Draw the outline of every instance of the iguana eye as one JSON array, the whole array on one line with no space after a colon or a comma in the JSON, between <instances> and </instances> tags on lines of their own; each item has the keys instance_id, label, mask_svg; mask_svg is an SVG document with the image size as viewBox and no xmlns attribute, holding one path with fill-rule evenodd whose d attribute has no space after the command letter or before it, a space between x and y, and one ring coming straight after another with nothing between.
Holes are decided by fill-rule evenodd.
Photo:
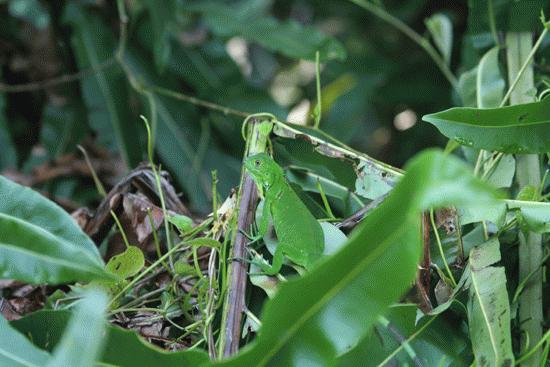
<instances>
[{"instance_id":1,"label":"iguana eye","mask_svg":"<svg viewBox=\"0 0 550 367\"><path fill-rule=\"evenodd\" d=\"M260 166L261 163L260 160L255 160L255 164L256 166Z\"/></svg>"}]
</instances>

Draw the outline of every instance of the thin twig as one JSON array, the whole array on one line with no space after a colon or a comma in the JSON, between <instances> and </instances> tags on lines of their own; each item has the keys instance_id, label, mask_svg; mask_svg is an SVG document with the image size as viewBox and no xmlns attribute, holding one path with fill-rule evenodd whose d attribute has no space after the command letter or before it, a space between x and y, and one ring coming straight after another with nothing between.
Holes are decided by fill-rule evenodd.
<instances>
[{"instance_id":1,"label":"thin twig","mask_svg":"<svg viewBox=\"0 0 550 367\"><path fill-rule=\"evenodd\" d=\"M352 2L375 15L395 27L419 46L429 55L445 77L456 91L458 91L458 81L443 59L434 47L429 42L429 41L420 35L399 19L390 14L382 8L374 4L367 0L349 0Z\"/></svg>"},{"instance_id":2,"label":"thin twig","mask_svg":"<svg viewBox=\"0 0 550 367\"><path fill-rule=\"evenodd\" d=\"M110 58L100 63L97 67L85 69L72 74L67 74L45 80L22 84L9 85L11 84L0 83L0 93L16 93L31 92L44 89L62 84L74 82L78 81L88 76L93 75L114 65L117 63L115 58Z\"/></svg>"}]
</instances>

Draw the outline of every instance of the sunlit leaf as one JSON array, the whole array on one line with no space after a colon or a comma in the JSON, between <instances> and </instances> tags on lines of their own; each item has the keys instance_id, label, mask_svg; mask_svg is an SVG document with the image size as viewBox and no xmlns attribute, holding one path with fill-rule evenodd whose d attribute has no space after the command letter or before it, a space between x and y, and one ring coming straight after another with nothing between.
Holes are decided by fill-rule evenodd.
<instances>
[{"instance_id":1,"label":"sunlit leaf","mask_svg":"<svg viewBox=\"0 0 550 367\"><path fill-rule=\"evenodd\" d=\"M550 97L542 101L499 108L487 109L465 108L453 108L443 111L423 116L423 120L435 125L443 135L464 145L480 149L493 150L508 153L542 153L550 150Z\"/></svg>"}]
</instances>

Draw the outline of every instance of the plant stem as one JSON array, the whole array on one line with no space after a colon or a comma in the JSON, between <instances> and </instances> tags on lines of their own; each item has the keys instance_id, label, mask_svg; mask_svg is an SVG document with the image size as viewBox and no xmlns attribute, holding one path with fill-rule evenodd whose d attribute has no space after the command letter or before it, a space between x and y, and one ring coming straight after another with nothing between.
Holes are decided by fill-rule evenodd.
<instances>
[{"instance_id":1,"label":"plant stem","mask_svg":"<svg viewBox=\"0 0 550 367\"><path fill-rule=\"evenodd\" d=\"M367 0L349 0L352 2L370 12L395 27L423 49L429 55L456 92L458 92L458 81L443 59L434 47L430 43L430 42L412 29L406 24L399 19L393 16L383 9Z\"/></svg>"},{"instance_id":2,"label":"plant stem","mask_svg":"<svg viewBox=\"0 0 550 367\"><path fill-rule=\"evenodd\" d=\"M258 199L258 194L256 186L249 174L243 169L239 194L237 199L238 209L234 215L238 219L233 221L232 229L231 253L229 259L230 263L227 277L229 281L222 316L220 337L218 347L218 358L226 357L236 354L239 348L242 324L242 318L245 307L245 298L247 279L247 266L246 261L248 238L243 234L249 231L254 218L255 210ZM259 117L251 118L248 124L249 130L246 141L247 141L245 157L261 152L265 152L268 144L268 137L260 131L265 118Z\"/></svg>"},{"instance_id":3,"label":"plant stem","mask_svg":"<svg viewBox=\"0 0 550 367\"><path fill-rule=\"evenodd\" d=\"M519 233L519 283L531 275L519 300L519 322L522 340L521 345L525 345L527 350L538 343L542 336L543 315L542 310L542 278L540 270L541 260L543 256L541 235L534 232L527 231ZM534 87L534 77L531 63L526 66L533 53L531 33L527 32L518 33L511 32L506 35L508 75L511 93L509 93L511 104L516 104L532 102L534 98L529 93ZM517 155L517 170L516 174L519 190L526 186L531 185L538 188L541 182L540 162L538 155ZM531 367L538 366L540 362L540 350L539 349L521 363L521 367Z\"/></svg>"}]
</instances>

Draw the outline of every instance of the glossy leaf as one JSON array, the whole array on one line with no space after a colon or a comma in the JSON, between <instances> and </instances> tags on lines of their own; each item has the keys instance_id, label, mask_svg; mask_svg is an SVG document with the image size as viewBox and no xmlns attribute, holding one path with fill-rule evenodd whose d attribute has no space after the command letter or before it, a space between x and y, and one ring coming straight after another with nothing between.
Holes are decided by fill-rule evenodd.
<instances>
[{"instance_id":1,"label":"glossy leaf","mask_svg":"<svg viewBox=\"0 0 550 367\"><path fill-rule=\"evenodd\" d=\"M500 188L507 188L511 187L515 173L516 169L516 162L515 158L511 155L505 154L507 155L503 155L492 172L488 176L486 179L488 183L495 187Z\"/></svg>"},{"instance_id":2,"label":"glossy leaf","mask_svg":"<svg viewBox=\"0 0 550 367\"><path fill-rule=\"evenodd\" d=\"M122 329L105 323L105 333L102 337L105 342L104 348L97 360L106 365L141 367L146 367L159 364L167 367L198 366L209 360L207 354L199 350L168 352L155 347L138 336L136 332ZM29 335L37 346L51 351L58 345L69 322L71 313L67 311L39 311L12 322L12 326L25 335Z\"/></svg>"},{"instance_id":3,"label":"glossy leaf","mask_svg":"<svg viewBox=\"0 0 550 367\"><path fill-rule=\"evenodd\" d=\"M23 367L40 367L45 365L50 358L50 354L45 351L40 349L34 345L23 335L10 326L7 320L5 320L0 314L0 365L4 366Z\"/></svg>"},{"instance_id":4,"label":"glossy leaf","mask_svg":"<svg viewBox=\"0 0 550 367\"><path fill-rule=\"evenodd\" d=\"M17 279L31 283L50 283L55 284L71 281L86 281L96 279L108 279L112 278L103 270L103 262L95 245L81 230L67 213L55 204L34 191L19 185L5 178L0 175L0 193L2 197L0 201L0 277Z\"/></svg>"},{"instance_id":5,"label":"glossy leaf","mask_svg":"<svg viewBox=\"0 0 550 367\"><path fill-rule=\"evenodd\" d=\"M179 214L175 214L177 215L173 215L167 216L168 221L178 228L178 230L182 233L184 233L190 231L193 227L193 220L187 216Z\"/></svg>"},{"instance_id":6,"label":"glossy leaf","mask_svg":"<svg viewBox=\"0 0 550 367\"><path fill-rule=\"evenodd\" d=\"M434 14L429 18L425 20L426 26L432 37L435 44L442 55L444 60L446 64L450 64L451 55L453 43L453 33L452 24L450 20L446 15L442 14Z\"/></svg>"},{"instance_id":7,"label":"glossy leaf","mask_svg":"<svg viewBox=\"0 0 550 367\"><path fill-rule=\"evenodd\" d=\"M506 202L509 209L519 209L521 218L529 228L531 230L540 233L546 233L550 232L550 203L544 202L525 201L517 200L507 200Z\"/></svg>"},{"instance_id":8,"label":"glossy leaf","mask_svg":"<svg viewBox=\"0 0 550 367\"><path fill-rule=\"evenodd\" d=\"M45 367L73 366L86 367L92 367L96 365L95 361L99 357L105 341L104 335L106 324L104 313L107 307L107 296L101 292L94 290L86 293L83 299L79 301L75 311L59 343L54 349L52 358Z\"/></svg>"},{"instance_id":9,"label":"glossy leaf","mask_svg":"<svg viewBox=\"0 0 550 367\"><path fill-rule=\"evenodd\" d=\"M301 59L315 60L315 53L319 50L321 62L334 59L343 60L346 56L346 52L342 44L335 39L322 33L314 27L304 26L293 20L288 20L284 22L280 22L273 17L260 14L251 14L245 5L238 6L225 6L220 3L205 3L189 5L185 9L201 13L212 32L220 36L227 37L238 36L257 43L270 50L279 52L289 57Z\"/></svg>"},{"instance_id":10,"label":"glossy leaf","mask_svg":"<svg viewBox=\"0 0 550 367\"><path fill-rule=\"evenodd\" d=\"M511 153L542 153L550 150L550 97L542 101L499 108L487 109L465 108L453 108L443 111L423 116L423 120L435 125L443 135L464 145L476 148Z\"/></svg>"},{"instance_id":11,"label":"glossy leaf","mask_svg":"<svg viewBox=\"0 0 550 367\"><path fill-rule=\"evenodd\" d=\"M472 249L469 256L470 274L470 292L468 306L468 315L470 332L475 358L478 366L511 366L515 363L512 348L510 322L510 310L506 285L506 276L503 267L490 266L501 259L498 239L494 238L483 244Z\"/></svg>"},{"instance_id":12,"label":"glossy leaf","mask_svg":"<svg viewBox=\"0 0 550 367\"><path fill-rule=\"evenodd\" d=\"M472 69L464 72L460 76L458 82L458 92L461 98L462 106L467 107L477 107L477 76L478 68L477 66Z\"/></svg>"},{"instance_id":13,"label":"glossy leaf","mask_svg":"<svg viewBox=\"0 0 550 367\"><path fill-rule=\"evenodd\" d=\"M137 118L133 118L130 111L125 77L118 65L114 65L100 69L100 64L113 57L115 46L114 36L110 32L108 26L101 21L99 17L84 10L83 6L75 2L68 2L65 7L63 19L72 29L71 41L78 65L80 69L92 68L99 69L93 74L83 78L81 84L84 101L88 110L88 117L90 125L98 135L100 143L110 149L118 150L127 166L132 167L138 164L142 157L139 141L136 137L142 128L142 124Z\"/></svg>"},{"instance_id":14,"label":"glossy leaf","mask_svg":"<svg viewBox=\"0 0 550 367\"><path fill-rule=\"evenodd\" d=\"M499 47L494 47L487 52L481 59L479 63L476 81L477 103L477 108L491 108L498 107L504 95L505 82L500 73L499 66Z\"/></svg>"},{"instance_id":15,"label":"glossy leaf","mask_svg":"<svg viewBox=\"0 0 550 367\"><path fill-rule=\"evenodd\" d=\"M309 273L299 279L282 284L276 296L266 304L263 314L263 324L257 339L235 358L214 365L221 366L272 366L335 365L336 357L352 349L372 328L377 316L385 312L388 306L397 300L409 286L415 275L421 250L420 235L420 213L428 207L458 204L490 202L495 196L494 191L471 175L468 168L456 159L435 151L427 151L411 161L407 168L407 173L383 203L363 220L340 251L323 261Z\"/></svg>"}]
</instances>

